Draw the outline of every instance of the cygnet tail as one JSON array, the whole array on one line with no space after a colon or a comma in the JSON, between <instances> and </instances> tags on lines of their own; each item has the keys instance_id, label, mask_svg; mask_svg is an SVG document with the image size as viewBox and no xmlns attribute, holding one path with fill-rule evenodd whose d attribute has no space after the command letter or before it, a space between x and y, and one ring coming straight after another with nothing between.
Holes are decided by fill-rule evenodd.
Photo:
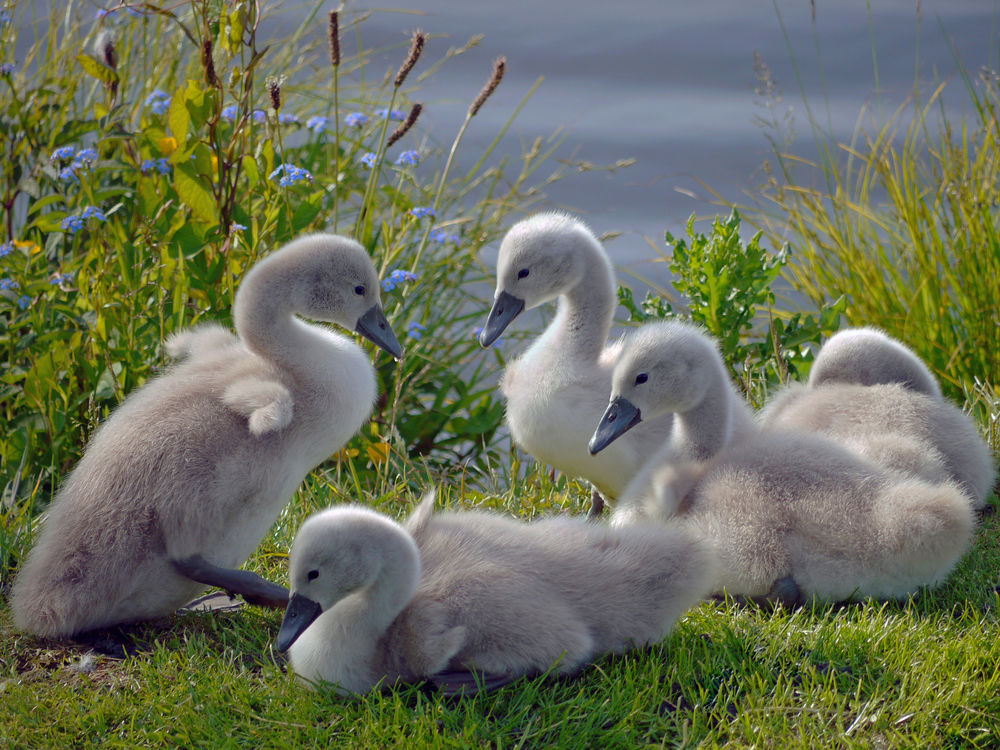
<instances>
[{"instance_id":1,"label":"cygnet tail","mask_svg":"<svg viewBox=\"0 0 1000 750\"><path fill-rule=\"evenodd\" d=\"M964 493L952 483L933 484L915 479L895 483L880 493L876 505L876 522L880 528L878 543L883 555L883 576L876 576L866 593L885 598L901 597L913 593L921 586L936 586L944 581L970 546L974 531L974 514Z\"/></svg>"}]
</instances>

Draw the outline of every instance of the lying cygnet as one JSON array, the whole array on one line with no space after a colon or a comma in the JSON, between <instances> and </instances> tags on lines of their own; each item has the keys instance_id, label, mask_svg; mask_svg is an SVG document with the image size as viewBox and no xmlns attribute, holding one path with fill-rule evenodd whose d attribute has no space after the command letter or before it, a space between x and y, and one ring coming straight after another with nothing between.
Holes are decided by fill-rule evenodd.
<instances>
[{"instance_id":1,"label":"lying cygnet","mask_svg":"<svg viewBox=\"0 0 1000 750\"><path fill-rule=\"evenodd\" d=\"M924 363L904 345L873 329L848 329L833 336L820 350L806 386L793 384L777 395L761 414L763 429L789 429L819 432L888 468L936 482L954 480L965 490L975 508L982 508L994 484L996 473L993 458L974 421L942 396L938 384Z\"/></svg>"},{"instance_id":2,"label":"lying cygnet","mask_svg":"<svg viewBox=\"0 0 1000 750\"><path fill-rule=\"evenodd\" d=\"M307 519L291 547L289 566L291 597L277 640L277 648L288 651L293 670L304 680L336 683L341 691L363 693L377 686L429 678L447 692L473 691L480 685L491 687L553 668L555 674L570 674L600 654L620 652L661 640L684 611L706 594L714 563L705 546L684 532L658 526L614 529L575 518L561 517L525 523L483 512L433 514L434 495L430 492L404 526L366 508L350 506L325 510Z\"/></svg>"},{"instance_id":3,"label":"lying cygnet","mask_svg":"<svg viewBox=\"0 0 1000 750\"><path fill-rule=\"evenodd\" d=\"M708 462L665 466L651 478L656 491L644 496L641 516L666 522L670 526L685 529L712 543L720 563L712 591L755 598L777 598L790 605L810 596L833 601L870 597L881 599L903 598L944 581L971 544L975 519L967 497L954 482L933 483L885 469L821 435L786 431L761 433L756 439L726 450Z\"/></svg>"},{"instance_id":4,"label":"lying cygnet","mask_svg":"<svg viewBox=\"0 0 1000 750\"><path fill-rule=\"evenodd\" d=\"M380 307L378 278L370 258L358 243L333 235L314 235L298 239L254 265L239 288L233 312L238 337L213 324L182 333L167 341L168 352L187 358L128 397L96 433L53 502L34 548L20 569L11 600L15 626L40 636L57 637L171 613L212 582L280 602L288 593L243 571L228 571L249 557L307 473L352 437L370 415L376 393L375 373L366 353L349 338L295 317L299 315L355 329L397 358L402 351Z\"/></svg>"},{"instance_id":5,"label":"lying cygnet","mask_svg":"<svg viewBox=\"0 0 1000 750\"><path fill-rule=\"evenodd\" d=\"M569 475L587 479L605 496L616 498L643 463L657 450L671 432L670 414L649 421L596 457L587 449L587 437L606 407L612 370L620 348L619 344L606 344L617 301L614 270L601 244L581 222L560 213L542 213L515 224L504 238L499 251L495 301L479 339L483 346L490 346L521 312L558 298L557 314L550 324L520 358L507 364L501 387L507 401L506 420L515 443L525 451Z\"/></svg>"},{"instance_id":6,"label":"lying cygnet","mask_svg":"<svg viewBox=\"0 0 1000 750\"><path fill-rule=\"evenodd\" d=\"M751 438L758 432L752 411L733 385L715 342L694 325L675 320L645 324L626 336L612 376L610 402L590 441L589 448L593 454L615 444L622 435L645 420L674 415L670 434L651 459L647 461L622 494L614 511L613 522L620 525L629 522L649 488L651 474L661 466L694 460L706 461L723 449Z\"/></svg>"}]
</instances>

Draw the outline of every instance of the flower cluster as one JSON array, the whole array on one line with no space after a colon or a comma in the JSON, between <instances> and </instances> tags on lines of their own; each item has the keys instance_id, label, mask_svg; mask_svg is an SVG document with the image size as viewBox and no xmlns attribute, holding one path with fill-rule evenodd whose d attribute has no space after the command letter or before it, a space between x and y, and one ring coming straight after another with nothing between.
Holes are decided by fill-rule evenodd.
<instances>
[{"instance_id":1,"label":"flower cluster","mask_svg":"<svg viewBox=\"0 0 1000 750\"><path fill-rule=\"evenodd\" d=\"M0 75L10 75L14 73L15 67L15 63L4 63L0 65Z\"/></svg>"},{"instance_id":2,"label":"flower cluster","mask_svg":"<svg viewBox=\"0 0 1000 750\"><path fill-rule=\"evenodd\" d=\"M73 281L73 273L66 273L64 274L57 274L50 279L49 282L50 285L57 285L67 284Z\"/></svg>"},{"instance_id":3,"label":"flower cluster","mask_svg":"<svg viewBox=\"0 0 1000 750\"><path fill-rule=\"evenodd\" d=\"M313 116L308 119L305 126L317 134L325 132L331 125L331 118L323 116Z\"/></svg>"},{"instance_id":4,"label":"flower cluster","mask_svg":"<svg viewBox=\"0 0 1000 750\"><path fill-rule=\"evenodd\" d=\"M2 278L0 281L0 291L16 290L20 288L19 282L14 279L10 278Z\"/></svg>"},{"instance_id":5,"label":"flower cluster","mask_svg":"<svg viewBox=\"0 0 1000 750\"><path fill-rule=\"evenodd\" d=\"M382 289L387 292L394 290L397 286L406 282L417 281L417 275L413 272L401 269L394 269L382 282Z\"/></svg>"},{"instance_id":6,"label":"flower cluster","mask_svg":"<svg viewBox=\"0 0 1000 750\"><path fill-rule=\"evenodd\" d=\"M414 150L407 150L400 153L395 162L396 165L404 165L415 166L419 163L420 157L418 152Z\"/></svg>"},{"instance_id":7,"label":"flower cluster","mask_svg":"<svg viewBox=\"0 0 1000 750\"><path fill-rule=\"evenodd\" d=\"M98 155L94 148L83 148L76 152L74 146L63 146L55 149L50 156L50 162L54 165L61 165L56 175L60 180L78 181L77 171L91 168ZM71 162L66 164L63 162Z\"/></svg>"},{"instance_id":8,"label":"flower cluster","mask_svg":"<svg viewBox=\"0 0 1000 750\"><path fill-rule=\"evenodd\" d=\"M222 119L229 121L235 121L238 111L238 105L233 104L226 107L221 111L221 115Z\"/></svg>"},{"instance_id":9,"label":"flower cluster","mask_svg":"<svg viewBox=\"0 0 1000 750\"><path fill-rule=\"evenodd\" d=\"M165 114L169 108L171 101L171 96L162 90L156 89L146 98L144 104L152 110L154 114L159 115Z\"/></svg>"},{"instance_id":10,"label":"flower cluster","mask_svg":"<svg viewBox=\"0 0 1000 750\"><path fill-rule=\"evenodd\" d=\"M280 113L277 119L280 124L292 124L300 122L298 118L295 114L290 113Z\"/></svg>"},{"instance_id":11,"label":"flower cluster","mask_svg":"<svg viewBox=\"0 0 1000 750\"><path fill-rule=\"evenodd\" d=\"M63 230L73 234L83 228L87 219L94 218L101 222L106 221L106 216L101 210L93 206L86 206L80 214L69 215L62 220L61 225Z\"/></svg>"},{"instance_id":12,"label":"flower cluster","mask_svg":"<svg viewBox=\"0 0 1000 750\"><path fill-rule=\"evenodd\" d=\"M301 167L294 165L282 163L270 173L269 178L273 181L277 181L281 187L286 187L301 181L313 182L313 175L307 170Z\"/></svg>"},{"instance_id":13,"label":"flower cluster","mask_svg":"<svg viewBox=\"0 0 1000 750\"><path fill-rule=\"evenodd\" d=\"M368 122L369 118L366 114L359 112L353 112L345 115L345 122L348 126L355 127L362 127Z\"/></svg>"},{"instance_id":14,"label":"flower cluster","mask_svg":"<svg viewBox=\"0 0 1000 750\"><path fill-rule=\"evenodd\" d=\"M436 211L431 207L414 207L408 212L413 216L418 218L431 217L436 216Z\"/></svg>"},{"instance_id":15,"label":"flower cluster","mask_svg":"<svg viewBox=\"0 0 1000 750\"><path fill-rule=\"evenodd\" d=\"M171 173L172 168L167 158L162 156L161 158L151 159L147 159L143 161L140 167L141 172L146 173L150 172L154 170L162 174L166 175Z\"/></svg>"},{"instance_id":16,"label":"flower cluster","mask_svg":"<svg viewBox=\"0 0 1000 750\"><path fill-rule=\"evenodd\" d=\"M367 152L360 157L360 162L369 168L373 168L376 162L376 154L372 152Z\"/></svg>"},{"instance_id":17,"label":"flower cluster","mask_svg":"<svg viewBox=\"0 0 1000 750\"><path fill-rule=\"evenodd\" d=\"M419 341L422 336L422 332L426 330L427 327L418 322L414 321L407 326L407 333L409 337Z\"/></svg>"},{"instance_id":18,"label":"flower cluster","mask_svg":"<svg viewBox=\"0 0 1000 750\"><path fill-rule=\"evenodd\" d=\"M442 228L436 228L430 231L429 237L432 241L444 244L448 243L452 243L456 244L460 241L460 237L457 235L448 233Z\"/></svg>"},{"instance_id":19,"label":"flower cluster","mask_svg":"<svg viewBox=\"0 0 1000 750\"><path fill-rule=\"evenodd\" d=\"M0 245L0 259L10 254L14 249L14 243L6 242L1 244Z\"/></svg>"},{"instance_id":20,"label":"flower cluster","mask_svg":"<svg viewBox=\"0 0 1000 750\"><path fill-rule=\"evenodd\" d=\"M5 26L11 23L13 19L13 17L9 10L5 9L0 9L0 26Z\"/></svg>"},{"instance_id":21,"label":"flower cluster","mask_svg":"<svg viewBox=\"0 0 1000 750\"><path fill-rule=\"evenodd\" d=\"M256 109L252 111L252 116L255 122L262 123L266 122L267 118L267 115L265 110Z\"/></svg>"},{"instance_id":22,"label":"flower cluster","mask_svg":"<svg viewBox=\"0 0 1000 750\"><path fill-rule=\"evenodd\" d=\"M401 110L390 110L387 108L384 108L376 110L376 114L383 119L390 118L388 119L402 121L406 118L406 113Z\"/></svg>"}]
</instances>

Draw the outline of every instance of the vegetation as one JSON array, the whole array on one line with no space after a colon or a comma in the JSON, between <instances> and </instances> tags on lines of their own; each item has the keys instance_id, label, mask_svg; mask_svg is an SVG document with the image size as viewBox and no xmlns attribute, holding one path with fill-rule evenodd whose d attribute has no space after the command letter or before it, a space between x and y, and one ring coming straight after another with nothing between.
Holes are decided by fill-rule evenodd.
<instances>
[{"instance_id":1,"label":"vegetation","mask_svg":"<svg viewBox=\"0 0 1000 750\"><path fill-rule=\"evenodd\" d=\"M493 509L527 518L579 507L585 488L505 449L499 433L504 408L492 384L505 350L480 351L473 334L488 310L478 252L542 197L536 186L566 173L546 165L559 140L537 141L513 164L492 153L506 127L467 172L453 158L466 129L504 73L500 60L446 148L421 129L415 82L468 51L477 40L438 56L426 36L389 51L405 62L384 77L370 70L376 52L362 47L361 18L341 19L328 39L314 38L318 5L288 40L261 39L257 6L208 0L161 8L139 3L80 23L84 9L72 4L61 24L29 23L30 3L1 13L0 201L4 221L0 257L0 419L0 596L30 543L40 514L100 420L165 364L160 346L170 332L203 320L228 320L239 279L260 255L305 231L334 231L359 237L381 270L387 313L407 347L400 363L375 354L382 396L370 427L307 479L246 567L283 582L286 552L304 518L329 504L358 501L398 518L406 514L428 484L441 484L441 505ZM80 644L44 642L12 631L5 599L0 599L0 747L268 746L633 747L644 745L905 746L993 746L1000 743L1000 639L996 639L1000 556L996 516L985 515L976 546L947 585L902 603L765 609L728 602L706 603L686 615L671 637L653 649L601 661L574 680L522 680L495 693L454 701L406 685L355 700L303 689L271 646L281 614L248 607L235 612L185 613L117 632L131 653L122 660ZM640 303L625 286L619 294L632 322L684 313L716 335L732 372L758 405L776 384L806 377L816 345L847 317L850 322L881 325L942 368L911 331L954 348L982 312L973 299L993 277L926 280L926 329L894 327L893 268L914 279L905 258L885 255L879 285L839 286L833 273L816 285L817 314L782 312L772 290L785 269L794 281L822 246L792 197L809 191L776 179L768 194L788 201L793 250L770 254L759 242L784 235L775 215L749 212L764 232L744 242L736 212L701 234L690 221L685 239L666 236L676 295L650 294ZM955 375L998 446L997 348L991 359ZM875 208L861 212L884 247L909 218L880 219ZM927 213L950 252L959 252L938 204L925 190ZM14 30L28 26L36 35L24 63L13 66ZM165 66L155 63L150 49L178 50ZM339 47L349 33L360 41L351 55ZM991 114L994 100L970 87Z\"/></svg>"}]
</instances>

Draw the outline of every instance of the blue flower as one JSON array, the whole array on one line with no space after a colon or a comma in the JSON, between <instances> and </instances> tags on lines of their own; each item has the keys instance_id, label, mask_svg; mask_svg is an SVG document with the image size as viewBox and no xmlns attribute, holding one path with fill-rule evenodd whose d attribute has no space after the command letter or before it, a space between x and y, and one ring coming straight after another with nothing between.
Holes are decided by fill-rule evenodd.
<instances>
[{"instance_id":1,"label":"blue flower","mask_svg":"<svg viewBox=\"0 0 1000 750\"><path fill-rule=\"evenodd\" d=\"M0 11L0 26L4 26L10 24L13 19L12 14L8 10L4 9Z\"/></svg>"},{"instance_id":2,"label":"blue flower","mask_svg":"<svg viewBox=\"0 0 1000 750\"><path fill-rule=\"evenodd\" d=\"M265 122L267 118L266 112L263 110L257 109L252 111L252 116L255 121L261 123Z\"/></svg>"},{"instance_id":3,"label":"blue flower","mask_svg":"<svg viewBox=\"0 0 1000 750\"><path fill-rule=\"evenodd\" d=\"M418 322L414 321L407 326L407 332L409 337L419 341L422 336L422 332L426 330L427 327Z\"/></svg>"},{"instance_id":4,"label":"blue flower","mask_svg":"<svg viewBox=\"0 0 1000 750\"><path fill-rule=\"evenodd\" d=\"M66 181L80 181L75 171L75 164L61 168L57 173L58 179Z\"/></svg>"},{"instance_id":5,"label":"blue flower","mask_svg":"<svg viewBox=\"0 0 1000 750\"><path fill-rule=\"evenodd\" d=\"M31 301L31 297L27 295L22 295L17 299L17 303L20 309L24 310L30 305Z\"/></svg>"},{"instance_id":6,"label":"blue flower","mask_svg":"<svg viewBox=\"0 0 1000 750\"><path fill-rule=\"evenodd\" d=\"M280 113L278 116L278 122L281 124L288 124L297 123L300 121L296 115L289 113Z\"/></svg>"},{"instance_id":7,"label":"blue flower","mask_svg":"<svg viewBox=\"0 0 1000 750\"><path fill-rule=\"evenodd\" d=\"M395 164L400 165L407 165L414 166L418 164L420 159L419 152L414 150L407 150L400 153L396 160Z\"/></svg>"},{"instance_id":8,"label":"blue flower","mask_svg":"<svg viewBox=\"0 0 1000 750\"><path fill-rule=\"evenodd\" d=\"M361 163L370 168L373 168L376 162L376 154L372 152L368 152L363 155L360 158Z\"/></svg>"},{"instance_id":9,"label":"blue flower","mask_svg":"<svg viewBox=\"0 0 1000 750\"><path fill-rule=\"evenodd\" d=\"M94 161L96 161L98 155L96 150L92 148L84 148L78 152L74 160L73 167L76 168L85 168L91 166Z\"/></svg>"},{"instance_id":10,"label":"blue flower","mask_svg":"<svg viewBox=\"0 0 1000 750\"><path fill-rule=\"evenodd\" d=\"M55 163L55 162L68 160L72 158L75 152L75 148L72 146L64 146L55 149L50 156L50 162Z\"/></svg>"},{"instance_id":11,"label":"blue flower","mask_svg":"<svg viewBox=\"0 0 1000 750\"><path fill-rule=\"evenodd\" d=\"M406 113L401 110L388 110L387 108L384 108L376 110L376 114L383 119L387 118L401 121L406 119Z\"/></svg>"},{"instance_id":12,"label":"blue flower","mask_svg":"<svg viewBox=\"0 0 1000 750\"><path fill-rule=\"evenodd\" d=\"M0 65L0 75L10 75L14 72L15 68L15 63L4 63Z\"/></svg>"},{"instance_id":13,"label":"blue flower","mask_svg":"<svg viewBox=\"0 0 1000 750\"><path fill-rule=\"evenodd\" d=\"M235 222L232 222L230 226L231 231L244 231L248 228L246 226Z\"/></svg>"},{"instance_id":14,"label":"blue flower","mask_svg":"<svg viewBox=\"0 0 1000 750\"><path fill-rule=\"evenodd\" d=\"M8 255L13 252L14 248L13 244L8 242L0 244L0 259Z\"/></svg>"},{"instance_id":15,"label":"blue flower","mask_svg":"<svg viewBox=\"0 0 1000 750\"><path fill-rule=\"evenodd\" d=\"M19 282L11 278L4 278L0 280L0 291L12 290L20 288Z\"/></svg>"},{"instance_id":16,"label":"blue flower","mask_svg":"<svg viewBox=\"0 0 1000 750\"><path fill-rule=\"evenodd\" d=\"M238 105L230 105L221 110L221 116L224 120L231 121L235 120L238 112Z\"/></svg>"},{"instance_id":17,"label":"blue flower","mask_svg":"<svg viewBox=\"0 0 1000 750\"><path fill-rule=\"evenodd\" d=\"M369 119L368 115L360 112L353 112L345 115L345 122L348 126L361 127L367 123Z\"/></svg>"},{"instance_id":18,"label":"blue flower","mask_svg":"<svg viewBox=\"0 0 1000 750\"><path fill-rule=\"evenodd\" d=\"M391 291L404 282L417 281L417 275L413 272L401 269L395 269L382 282L382 289L387 292Z\"/></svg>"},{"instance_id":19,"label":"blue flower","mask_svg":"<svg viewBox=\"0 0 1000 750\"><path fill-rule=\"evenodd\" d=\"M313 181L313 176L309 171L301 167L294 165L282 163L270 173L269 178L273 181L280 176L277 180L280 186L285 187L289 186L297 182L305 180L311 182Z\"/></svg>"},{"instance_id":20,"label":"blue flower","mask_svg":"<svg viewBox=\"0 0 1000 750\"><path fill-rule=\"evenodd\" d=\"M61 228L71 234L73 234L83 228L84 222L80 216L75 215L71 215L64 218L61 223Z\"/></svg>"},{"instance_id":21,"label":"blue flower","mask_svg":"<svg viewBox=\"0 0 1000 750\"><path fill-rule=\"evenodd\" d=\"M171 100L171 95L161 90L156 89L146 98L144 103L147 107L151 108L154 114L161 115L165 113L169 108Z\"/></svg>"},{"instance_id":22,"label":"blue flower","mask_svg":"<svg viewBox=\"0 0 1000 750\"><path fill-rule=\"evenodd\" d=\"M312 130L317 134L324 132L330 124L330 118L322 116L314 116L307 120L306 127Z\"/></svg>"},{"instance_id":23,"label":"blue flower","mask_svg":"<svg viewBox=\"0 0 1000 750\"><path fill-rule=\"evenodd\" d=\"M65 283L69 283L73 281L73 273L67 273L65 274L57 274L50 279L49 282L50 285L60 285Z\"/></svg>"},{"instance_id":24,"label":"blue flower","mask_svg":"<svg viewBox=\"0 0 1000 750\"><path fill-rule=\"evenodd\" d=\"M444 244L449 242L457 244L460 240L458 236L453 234L449 234L443 229L437 228L430 231L429 238L433 241Z\"/></svg>"},{"instance_id":25,"label":"blue flower","mask_svg":"<svg viewBox=\"0 0 1000 750\"><path fill-rule=\"evenodd\" d=\"M140 167L141 172L147 173L155 169L158 173L166 175L171 173L172 167L167 158L164 157L153 159L147 159L143 161Z\"/></svg>"},{"instance_id":26,"label":"blue flower","mask_svg":"<svg viewBox=\"0 0 1000 750\"><path fill-rule=\"evenodd\" d=\"M409 212L412 216L419 218L436 216L436 211L431 207L414 207Z\"/></svg>"},{"instance_id":27,"label":"blue flower","mask_svg":"<svg viewBox=\"0 0 1000 750\"><path fill-rule=\"evenodd\" d=\"M83 219L96 218L100 221L106 221L106 216L101 210L94 206L86 206L79 216Z\"/></svg>"}]
</instances>

